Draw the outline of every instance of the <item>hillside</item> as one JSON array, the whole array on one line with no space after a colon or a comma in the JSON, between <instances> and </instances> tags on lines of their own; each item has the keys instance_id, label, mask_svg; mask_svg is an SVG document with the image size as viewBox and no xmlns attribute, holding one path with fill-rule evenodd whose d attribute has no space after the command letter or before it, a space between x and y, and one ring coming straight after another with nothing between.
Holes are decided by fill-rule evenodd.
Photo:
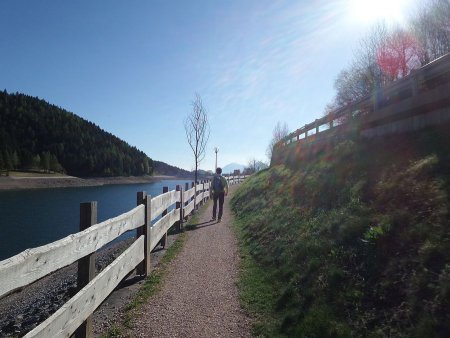
<instances>
[{"instance_id":1,"label":"hillside","mask_svg":"<svg viewBox=\"0 0 450 338\"><path fill-rule=\"evenodd\" d=\"M152 173L153 168L152 161L146 154L93 124L65 110L37 98L17 93L12 95L3 90L0 94L0 169L28 169L65 172L70 175L86 177L91 176L138 176Z\"/></svg>"},{"instance_id":2,"label":"hillside","mask_svg":"<svg viewBox=\"0 0 450 338\"><path fill-rule=\"evenodd\" d=\"M157 175L163 175L174 176L178 177L189 178L193 176L192 172L170 165L160 161L153 161L154 170L154 174Z\"/></svg>"},{"instance_id":3,"label":"hillside","mask_svg":"<svg viewBox=\"0 0 450 338\"><path fill-rule=\"evenodd\" d=\"M240 285L246 307L260 318L254 332L266 336L319 337L450 337L450 235L449 230L450 162L449 125L441 129L431 129L418 133L369 141L356 138L339 143L315 157L288 165L275 166L254 175L242 185L232 202L244 248L242 254L250 262Z\"/></svg>"}]
</instances>

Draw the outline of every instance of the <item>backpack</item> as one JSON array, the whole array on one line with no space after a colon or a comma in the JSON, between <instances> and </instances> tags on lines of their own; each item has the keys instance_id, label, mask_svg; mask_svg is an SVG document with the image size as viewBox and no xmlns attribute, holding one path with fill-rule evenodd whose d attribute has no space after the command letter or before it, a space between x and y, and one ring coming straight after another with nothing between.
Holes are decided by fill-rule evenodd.
<instances>
[{"instance_id":1,"label":"backpack","mask_svg":"<svg viewBox=\"0 0 450 338\"><path fill-rule=\"evenodd\" d=\"M212 184L212 188L214 192L222 192L224 191L224 187L222 182L221 177L216 175L217 176L214 176Z\"/></svg>"}]
</instances>

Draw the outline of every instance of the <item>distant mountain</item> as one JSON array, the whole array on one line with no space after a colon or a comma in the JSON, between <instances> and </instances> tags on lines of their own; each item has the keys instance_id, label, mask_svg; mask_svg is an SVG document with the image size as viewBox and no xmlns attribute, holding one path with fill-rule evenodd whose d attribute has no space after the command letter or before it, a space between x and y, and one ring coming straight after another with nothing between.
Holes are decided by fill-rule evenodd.
<instances>
[{"instance_id":1,"label":"distant mountain","mask_svg":"<svg viewBox=\"0 0 450 338\"><path fill-rule=\"evenodd\" d=\"M222 173L225 174L231 174L235 171L233 170L240 170L241 174L244 171L245 167L246 166L241 164L235 163L231 163L223 167L222 168Z\"/></svg>"},{"instance_id":2,"label":"distant mountain","mask_svg":"<svg viewBox=\"0 0 450 338\"><path fill-rule=\"evenodd\" d=\"M70 175L83 177L94 176L137 176L151 174L153 170L153 161L146 154L96 125L74 114L40 99L19 93L10 94L5 91L0 91L0 169L22 169L66 172Z\"/></svg>"}]
</instances>

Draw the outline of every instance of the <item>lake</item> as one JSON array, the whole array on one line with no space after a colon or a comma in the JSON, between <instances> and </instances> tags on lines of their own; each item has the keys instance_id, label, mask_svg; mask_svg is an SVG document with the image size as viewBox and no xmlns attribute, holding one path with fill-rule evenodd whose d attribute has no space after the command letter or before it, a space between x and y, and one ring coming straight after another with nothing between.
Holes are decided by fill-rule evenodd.
<instances>
[{"instance_id":1,"label":"lake","mask_svg":"<svg viewBox=\"0 0 450 338\"><path fill-rule=\"evenodd\" d=\"M164 186L168 186L170 190L174 190L178 184L184 187L186 180L163 180L159 182L140 184L109 185L94 187L64 188L27 190L0 191L0 260L8 258L26 249L44 245L79 231L79 213L80 203L93 201L97 201L98 215L98 222L117 216L132 209L136 206L136 196L138 191L145 191L153 197L161 194ZM134 234L129 232L128 237Z\"/></svg>"}]
</instances>

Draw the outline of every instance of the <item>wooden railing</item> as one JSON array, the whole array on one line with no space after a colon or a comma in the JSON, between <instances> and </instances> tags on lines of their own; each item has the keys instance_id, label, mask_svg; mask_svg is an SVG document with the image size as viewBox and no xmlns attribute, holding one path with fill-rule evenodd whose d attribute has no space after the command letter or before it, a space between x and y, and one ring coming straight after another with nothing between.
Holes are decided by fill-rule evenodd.
<instances>
[{"instance_id":1,"label":"wooden railing","mask_svg":"<svg viewBox=\"0 0 450 338\"><path fill-rule=\"evenodd\" d=\"M374 136L381 133L376 128L385 125L398 123L395 127L399 130L412 130L428 125L442 123L440 122L450 120L450 114L447 108L450 106L450 53L439 58L384 88L381 88L373 93L350 105L339 109L296 130L275 145L274 154L292 145L299 145L329 138L333 138L337 135L356 130L364 136ZM402 125L397 121L404 121ZM413 118L420 115L421 118ZM433 111L434 115L429 113Z\"/></svg>"},{"instance_id":2,"label":"wooden railing","mask_svg":"<svg viewBox=\"0 0 450 338\"><path fill-rule=\"evenodd\" d=\"M238 175L226 174L224 175L223 175L227 181L229 185L232 185L240 183L248 177L248 175Z\"/></svg>"},{"instance_id":3,"label":"wooden railing","mask_svg":"<svg viewBox=\"0 0 450 338\"><path fill-rule=\"evenodd\" d=\"M91 315L122 280L136 268L136 273L145 276L150 274L150 252L160 243L165 245L168 231L173 225L181 229L184 219L210 197L210 181L205 181L196 185L192 183L190 189L187 183L184 189L179 186L173 192L164 187L162 194L153 198L142 191L137 194L137 207L119 216L97 223L97 202L82 203L80 207L80 232L43 246L27 250L0 262L0 298L41 278L61 268L78 261L78 293L42 323L27 333L25 337L70 337L74 332L77 337L92 337ZM125 233L137 228L137 239L116 259L95 277L94 275L95 264L93 254L103 246Z\"/></svg>"}]
</instances>

